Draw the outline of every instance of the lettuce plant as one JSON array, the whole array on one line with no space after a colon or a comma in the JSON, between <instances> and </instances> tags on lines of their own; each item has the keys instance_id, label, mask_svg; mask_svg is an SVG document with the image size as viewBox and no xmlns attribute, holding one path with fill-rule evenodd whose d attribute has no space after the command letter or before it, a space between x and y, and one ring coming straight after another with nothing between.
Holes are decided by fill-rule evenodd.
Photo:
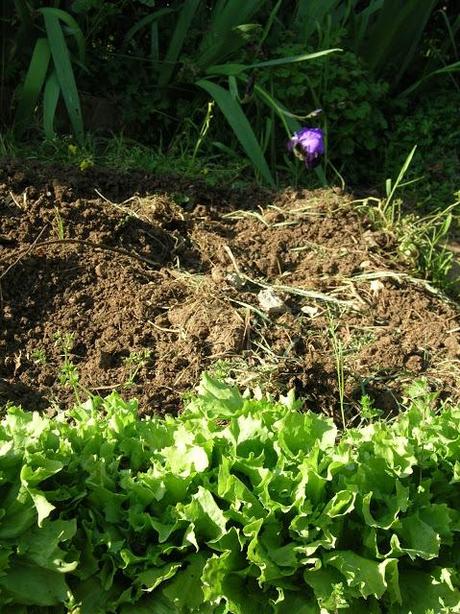
<instances>
[{"instance_id":1,"label":"lettuce plant","mask_svg":"<svg viewBox=\"0 0 460 614\"><path fill-rule=\"evenodd\" d=\"M459 547L460 513L460 408L446 405L437 413L431 411L431 397L421 385L413 386L406 410L392 423L379 422L340 433L329 418L302 411L290 395L282 402L242 397L238 391L204 376L199 393L178 417L138 419L136 402L125 402L116 394L79 405L69 414L51 418L12 407L0 425L0 607L2 612L144 613L229 612L242 614L291 611L307 614L332 612L420 614L460 611Z\"/></svg>"}]
</instances>

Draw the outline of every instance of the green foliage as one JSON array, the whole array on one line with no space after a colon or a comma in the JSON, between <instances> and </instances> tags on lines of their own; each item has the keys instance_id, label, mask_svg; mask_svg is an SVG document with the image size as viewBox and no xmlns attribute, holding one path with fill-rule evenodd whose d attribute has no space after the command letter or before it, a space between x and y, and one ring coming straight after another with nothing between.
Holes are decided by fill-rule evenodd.
<instances>
[{"instance_id":1,"label":"green foliage","mask_svg":"<svg viewBox=\"0 0 460 614\"><path fill-rule=\"evenodd\" d=\"M219 106L241 144L254 166L263 178L269 185L273 185L274 183L271 173L256 137L238 101L233 98L230 92L208 80L200 80L197 84L208 92Z\"/></svg>"},{"instance_id":2,"label":"green foliage","mask_svg":"<svg viewBox=\"0 0 460 614\"><path fill-rule=\"evenodd\" d=\"M84 137L82 117L78 92L73 71L73 67L65 33L74 38L77 48L79 61L83 64L85 56L85 40L78 24L70 14L62 10L52 7L38 8L37 15L43 18L44 27L46 36L37 38L24 82L18 93L18 103L16 111L15 124L17 133L20 137L29 125L42 90L44 89L43 104L43 121L45 134L48 138L54 134L54 120L59 96L62 94L70 121L75 135L78 141L82 142ZM21 3L23 23L29 22L28 34L31 38L39 29L32 23L33 15L28 6Z\"/></svg>"},{"instance_id":3,"label":"green foliage","mask_svg":"<svg viewBox=\"0 0 460 614\"><path fill-rule=\"evenodd\" d=\"M458 123L458 110L459 92L455 87L436 89L432 92L426 92L418 101L416 106L408 101L398 106L392 121L386 150L385 169L386 176L393 176L402 163L406 152L412 148L415 143L418 147L408 174L408 179L423 178L423 180L407 188L407 196L414 195L416 191L419 204L424 201L433 203L437 206L451 204L460 185L460 131Z\"/></svg>"},{"instance_id":4,"label":"green foliage","mask_svg":"<svg viewBox=\"0 0 460 614\"><path fill-rule=\"evenodd\" d=\"M361 182L367 173L358 171L361 161L382 169L380 151L387 120L394 114L386 95L390 85L393 97L399 95L404 76L403 98L409 100L435 78L453 79L460 66L455 42L460 22L445 10L435 12L435 0L410 1L399 11L394 11L400 0L373 0L366 4L355 0L298 0L290 4L268 0L220 0L214 4L199 0L162 3L149 0L101 2L96 0L42 2L18 0L6 5L1 25L4 44L1 49L2 85L16 89L16 129L21 138L31 126L37 109L42 111L44 133L49 140L57 129L68 131L60 100L65 104L71 128L81 147L84 143L82 114L79 99L82 92L111 103L114 110L104 116L110 129L138 139L146 145L165 149L189 130L190 124L204 121L203 110L212 98L216 103L213 120L203 138L197 128L194 142L189 141L189 155L196 151L198 138L202 156L244 157L262 181L271 185L283 173L293 181L306 172L286 156L284 145L287 135L304 123L310 123L309 113L318 106L324 109L322 120L328 132L330 164L316 170L324 184L326 169L331 178L344 171L346 179ZM86 126L98 132L101 118L91 118L92 98L84 106ZM307 57L306 49L325 54L335 46L345 50L327 57ZM211 82L205 91L200 85Z\"/></svg>"},{"instance_id":5,"label":"green foliage","mask_svg":"<svg viewBox=\"0 0 460 614\"><path fill-rule=\"evenodd\" d=\"M305 66L289 65L278 69L274 76L274 87L280 101L287 107L299 115L304 115L314 108L320 108L324 111L322 116L330 144L329 155L336 165L343 166L345 160L353 160L354 155L374 150L378 147L387 124L381 108L385 100L388 86L385 82L373 80L363 63L355 53L350 51L321 58ZM280 55L298 53L300 46L289 44L281 47L279 51Z\"/></svg>"},{"instance_id":6,"label":"green foliage","mask_svg":"<svg viewBox=\"0 0 460 614\"><path fill-rule=\"evenodd\" d=\"M361 45L362 56L376 75L384 75L389 78L394 86L400 81L416 53L418 44L429 18L437 4L437 0L412 0L402 3L398 0L384 0L373 24L371 23Z\"/></svg>"},{"instance_id":7,"label":"green foliage","mask_svg":"<svg viewBox=\"0 0 460 614\"><path fill-rule=\"evenodd\" d=\"M399 614L460 611L460 578L458 572L459 514L460 408L444 405L438 414L431 411L433 398L421 381L413 384L406 410L394 423L377 422L339 434L331 420L311 413L301 413L291 395L279 403L242 397L237 390L204 376L198 397L193 398L181 416L138 420L136 402L126 402L114 393L104 400L95 398L75 408L68 416L59 413L52 419L12 407L0 425L0 466L2 486L0 605L3 611L98 613L172 612L302 612L309 614L342 611Z\"/></svg>"}]
</instances>

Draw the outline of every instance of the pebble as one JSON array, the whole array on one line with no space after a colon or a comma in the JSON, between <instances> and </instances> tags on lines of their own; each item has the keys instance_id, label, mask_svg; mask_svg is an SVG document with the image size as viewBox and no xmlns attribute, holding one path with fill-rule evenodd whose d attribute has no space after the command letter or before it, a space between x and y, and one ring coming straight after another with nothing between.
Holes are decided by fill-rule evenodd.
<instances>
[{"instance_id":1,"label":"pebble","mask_svg":"<svg viewBox=\"0 0 460 614\"><path fill-rule=\"evenodd\" d=\"M315 306L306 305L301 307L301 311L311 318L314 318L319 312L319 308Z\"/></svg>"},{"instance_id":2,"label":"pebble","mask_svg":"<svg viewBox=\"0 0 460 614\"><path fill-rule=\"evenodd\" d=\"M258 297L259 303L262 309L270 315L278 315L283 313L287 311L288 309L282 299L271 289L267 287L267 289L262 290L258 293Z\"/></svg>"},{"instance_id":3,"label":"pebble","mask_svg":"<svg viewBox=\"0 0 460 614\"><path fill-rule=\"evenodd\" d=\"M99 277L104 277L106 273L106 267L104 264L100 263L98 264L97 264L94 270L95 270L95 274Z\"/></svg>"}]
</instances>

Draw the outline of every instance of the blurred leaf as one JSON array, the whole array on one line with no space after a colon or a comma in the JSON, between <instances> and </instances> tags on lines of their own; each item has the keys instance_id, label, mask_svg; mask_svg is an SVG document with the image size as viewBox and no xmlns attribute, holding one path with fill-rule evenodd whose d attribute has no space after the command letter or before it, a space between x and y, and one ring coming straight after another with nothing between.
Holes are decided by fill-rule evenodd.
<instances>
[{"instance_id":1,"label":"blurred leaf","mask_svg":"<svg viewBox=\"0 0 460 614\"><path fill-rule=\"evenodd\" d=\"M68 588L63 574L44 569L35 565L27 565L21 562L17 562L7 571L6 575L0 576L0 587L13 602L18 604L44 606L56 606L61 604L66 600Z\"/></svg>"},{"instance_id":2,"label":"blurred leaf","mask_svg":"<svg viewBox=\"0 0 460 614\"><path fill-rule=\"evenodd\" d=\"M258 10L267 3L267 0L218 0L214 4L206 34L201 41L197 56L197 64L205 69L210 65L223 60L242 46L245 41L245 32L244 27L254 28L254 24L247 23Z\"/></svg>"},{"instance_id":3,"label":"blurred leaf","mask_svg":"<svg viewBox=\"0 0 460 614\"><path fill-rule=\"evenodd\" d=\"M406 70L414 55L421 36L438 0L409 0L405 3L398 0L385 0L373 25L369 27L367 35L361 47L361 52L373 72L381 77L385 74L393 85L397 84Z\"/></svg>"},{"instance_id":4,"label":"blurred leaf","mask_svg":"<svg viewBox=\"0 0 460 614\"><path fill-rule=\"evenodd\" d=\"M141 29L148 25L152 25L159 19L163 16L174 12L174 9L165 8L155 11L155 12L145 16L139 20L130 28L126 34L123 42L123 46L127 45Z\"/></svg>"},{"instance_id":5,"label":"blurred leaf","mask_svg":"<svg viewBox=\"0 0 460 614\"><path fill-rule=\"evenodd\" d=\"M73 35L76 41L79 53L79 59L82 64L85 60L85 54L86 42L83 34L76 20L67 12L57 8L48 7L43 9L39 9L44 16L46 14L52 16L61 21L69 27L69 33Z\"/></svg>"}]
</instances>

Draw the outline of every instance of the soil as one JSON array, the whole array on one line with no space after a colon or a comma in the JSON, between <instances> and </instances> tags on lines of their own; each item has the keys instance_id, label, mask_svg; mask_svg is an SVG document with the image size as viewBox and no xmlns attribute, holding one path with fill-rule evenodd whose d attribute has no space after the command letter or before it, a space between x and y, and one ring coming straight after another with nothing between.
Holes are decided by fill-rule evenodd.
<instances>
[{"instance_id":1,"label":"soil","mask_svg":"<svg viewBox=\"0 0 460 614\"><path fill-rule=\"evenodd\" d=\"M286 191L278 195L256 188L230 192L175 178L160 179L140 173L125 175L95 168L85 172L30 164L26 167L5 162L0 170L0 401L11 401L33 411L71 405L75 397L68 380L78 372L78 391L104 395L115 389L125 397L138 397L141 414L174 413L181 409L182 395L196 385L203 369L222 374L244 386L259 386L278 395L292 388L305 399L305 407L339 417L338 373L343 365L345 411L351 419L364 392L386 413L394 412L407 384L422 375L441 396L457 398L460 367L460 319L458 306L424 282L412 279L398 254L395 238L373 227L370 220L356 211L350 196L334 191ZM262 305L259 293L264 290L272 294L273 306Z\"/></svg>"}]
</instances>

